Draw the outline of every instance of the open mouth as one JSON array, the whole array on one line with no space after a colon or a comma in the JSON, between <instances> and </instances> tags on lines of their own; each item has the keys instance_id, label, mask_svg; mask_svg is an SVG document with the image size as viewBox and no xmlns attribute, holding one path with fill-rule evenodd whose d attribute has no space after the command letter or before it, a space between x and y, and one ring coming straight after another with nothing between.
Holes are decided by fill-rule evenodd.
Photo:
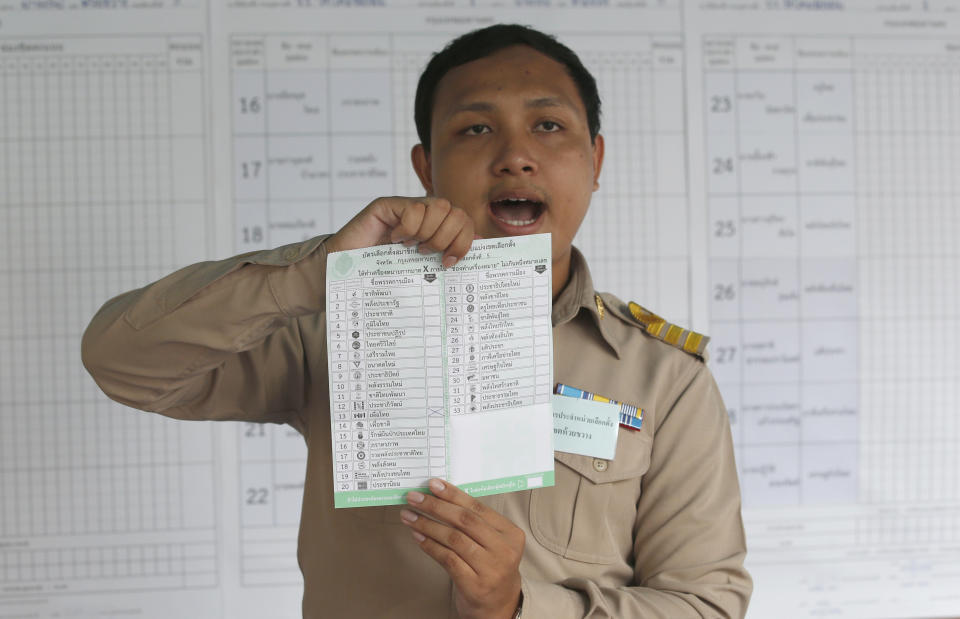
<instances>
[{"instance_id":1,"label":"open mouth","mask_svg":"<svg viewBox=\"0 0 960 619\"><path fill-rule=\"evenodd\" d=\"M545 203L532 198L512 197L495 200L490 202L490 210L496 220L509 227L524 227L536 223L546 208Z\"/></svg>"}]
</instances>

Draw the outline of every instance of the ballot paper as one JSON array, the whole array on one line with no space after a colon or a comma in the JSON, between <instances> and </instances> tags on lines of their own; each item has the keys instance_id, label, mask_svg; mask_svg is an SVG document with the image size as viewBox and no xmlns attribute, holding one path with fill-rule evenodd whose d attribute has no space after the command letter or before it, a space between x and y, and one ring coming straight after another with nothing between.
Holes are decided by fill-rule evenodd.
<instances>
[{"instance_id":1,"label":"ballot paper","mask_svg":"<svg viewBox=\"0 0 960 619\"><path fill-rule=\"evenodd\" d=\"M442 268L439 254L421 255L414 246L391 245L330 253L327 264L327 327L335 507L403 504L408 490L426 491L426 482L433 477L445 478L475 496L553 485L553 426L551 396L553 365L551 322L552 296L551 236L547 234L474 241L469 254L452 268Z\"/></svg>"}]
</instances>

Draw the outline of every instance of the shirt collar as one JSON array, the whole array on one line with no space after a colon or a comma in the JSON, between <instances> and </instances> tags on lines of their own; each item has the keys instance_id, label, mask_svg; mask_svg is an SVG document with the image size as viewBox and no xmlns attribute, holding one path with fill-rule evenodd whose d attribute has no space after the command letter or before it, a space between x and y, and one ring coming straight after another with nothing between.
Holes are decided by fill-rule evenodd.
<instances>
[{"instance_id":1,"label":"shirt collar","mask_svg":"<svg viewBox=\"0 0 960 619\"><path fill-rule=\"evenodd\" d=\"M607 310L601 317L598 300L599 296L594 288L589 269L583 256L576 247L571 246L571 255L570 274L566 285L553 303L552 320L554 328L571 320L581 311L585 311L590 315L592 323L619 359L620 356L619 345L611 330L614 320Z\"/></svg>"}]
</instances>

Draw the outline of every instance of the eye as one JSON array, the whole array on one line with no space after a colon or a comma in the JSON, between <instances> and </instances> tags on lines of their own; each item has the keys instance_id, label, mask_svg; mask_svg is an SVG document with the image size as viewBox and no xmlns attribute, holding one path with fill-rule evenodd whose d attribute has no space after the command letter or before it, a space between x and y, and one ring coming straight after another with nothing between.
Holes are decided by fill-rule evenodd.
<instances>
[{"instance_id":1,"label":"eye","mask_svg":"<svg viewBox=\"0 0 960 619\"><path fill-rule=\"evenodd\" d=\"M471 136L479 135L490 132L490 128L488 126L480 124L476 124L470 126L465 129L463 133L466 135Z\"/></svg>"},{"instance_id":2,"label":"eye","mask_svg":"<svg viewBox=\"0 0 960 619\"><path fill-rule=\"evenodd\" d=\"M561 125L554 121L547 120L540 122L537 126L537 128L544 132L556 132L562 129Z\"/></svg>"}]
</instances>

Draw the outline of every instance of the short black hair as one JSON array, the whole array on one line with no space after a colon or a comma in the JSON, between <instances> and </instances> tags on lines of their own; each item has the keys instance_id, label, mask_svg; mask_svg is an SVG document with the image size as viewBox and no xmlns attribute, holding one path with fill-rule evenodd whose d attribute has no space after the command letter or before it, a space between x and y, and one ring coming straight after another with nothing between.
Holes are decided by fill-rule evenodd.
<instances>
[{"instance_id":1,"label":"short black hair","mask_svg":"<svg viewBox=\"0 0 960 619\"><path fill-rule=\"evenodd\" d=\"M430 152L431 123L436 87L442 78L451 70L463 64L489 56L505 48L517 45L525 45L564 65L575 84L585 108L591 140L595 139L600 130L600 99L595 79L572 50L552 36L525 26L514 24L497 24L464 34L453 40L431 58L420 77L416 91L414 113L416 128L421 143L426 151Z\"/></svg>"}]
</instances>

